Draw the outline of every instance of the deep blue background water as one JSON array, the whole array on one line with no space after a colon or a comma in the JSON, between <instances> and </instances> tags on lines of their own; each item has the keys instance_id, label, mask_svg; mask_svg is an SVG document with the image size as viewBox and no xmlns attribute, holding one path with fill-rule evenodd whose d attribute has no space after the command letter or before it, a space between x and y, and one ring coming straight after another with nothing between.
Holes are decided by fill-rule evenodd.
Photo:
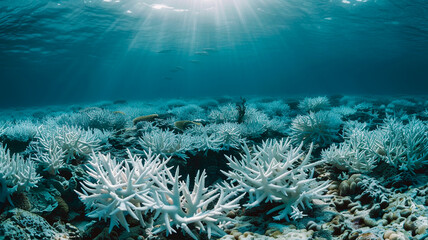
<instances>
[{"instance_id":1,"label":"deep blue background water","mask_svg":"<svg viewBox=\"0 0 428 240\"><path fill-rule=\"evenodd\" d=\"M47 104L101 100L130 99L162 97L195 97L199 96L260 94L266 95L313 94L428 94L428 2L424 0L348 0L315 1L295 0L167 0L89 1L1 0L0 5L0 79L1 83L0 106Z\"/></svg>"}]
</instances>

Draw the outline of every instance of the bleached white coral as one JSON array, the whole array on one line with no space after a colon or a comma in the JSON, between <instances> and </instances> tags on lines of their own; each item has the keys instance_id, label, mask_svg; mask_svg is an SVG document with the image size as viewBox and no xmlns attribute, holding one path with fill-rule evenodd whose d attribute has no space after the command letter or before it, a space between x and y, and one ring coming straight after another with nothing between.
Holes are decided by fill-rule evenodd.
<instances>
[{"instance_id":1,"label":"bleached white coral","mask_svg":"<svg viewBox=\"0 0 428 240\"><path fill-rule=\"evenodd\" d=\"M115 109L117 111L119 111L125 114L125 116L129 117L131 119L141 116L152 114L158 111L157 109L153 109L153 107L145 104L138 104L134 102L129 102L128 104Z\"/></svg>"},{"instance_id":2,"label":"bleached white coral","mask_svg":"<svg viewBox=\"0 0 428 240\"><path fill-rule=\"evenodd\" d=\"M150 149L157 154L160 154L165 157L176 156L184 159L188 158L184 152L192 150L192 143L189 138L186 137L182 134L175 134L174 132L167 130L163 130L158 128L154 128L149 132L145 132L142 137L138 141L142 148L147 151Z\"/></svg>"},{"instance_id":3,"label":"bleached white coral","mask_svg":"<svg viewBox=\"0 0 428 240\"><path fill-rule=\"evenodd\" d=\"M428 128L427 124L415 118L411 118L407 125L394 118L387 118L381 128L376 131L380 140L378 142L378 148L376 151L381 159L394 167L403 171L407 171L414 173L415 170L424 168L428 163Z\"/></svg>"},{"instance_id":4,"label":"bleached white coral","mask_svg":"<svg viewBox=\"0 0 428 240\"><path fill-rule=\"evenodd\" d=\"M84 181L82 185L82 192L77 192L80 198L87 208L91 210L87 215L92 218L105 219L110 218L109 233L113 227L119 224L129 231L129 225L126 220L125 216L129 215L139 221L144 226L143 212L149 210L142 203L146 201L146 195L153 182L153 176L168 169L164 165L168 162L160 160L160 155L155 155L150 151L145 153L144 163L140 157L131 154L128 149L128 159L120 161L118 161L109 154L105 155L101 153L93 154L89 163L88 174L96 181Z\"/></svg>"},{"instance_id":5,"label":"bleached white coral","mask_svg":"<svg viewBox=\"0 0 428 240\"><path fill-rule=\"evenodd\" d=\"M78 126L84 129L91 129L110 130L108 131L123 129L127 125L129 118L126 114L120 111L112 111L95 107L87 107L78 112L62 114L61 116L57 117L57 123L63 125L74 126Z\"/></svg>"},{"instance_id":6,"label":"bleached white coral","mask_svg":"<svg viewBox=\"0 0 428 240\"><path fill-rule=\"evenodd\" d=\"M37 184L41 177L36 173L36 164L30 160L26 160L19 154L15 154L11 155L9 150L7 148L0 144L0 175L6 184L8 188L9 195L15 191L28 191L29 189L37 186Z\"/></svg>"},{"instance_id":7,"label":"bleached white coral","mask_svg":"<svg viewBox=\"0 0 428 240\"><path fill-rule=\"evenodd\" d=\"M288 116L290 109L289 105L280 100L276 100L276 101L261 103L257 104L257 106L260 110L266 114L271 117L281 117Z\"/></svg>"},{"instance_id":8,"label":"bleached white coral","mask_svg":"<svg viewBox=\"0 0 428 240\"><path fill-rule=\"evenodd\" d=\"M322 110L326 110L330 107L330 103L328 98L324 96L319 96L321 97L317 97L311 98L307 97L305 98L301 101L300 102L298 106L302 111L309 112L317 112Z\"/></svg>"},{"instance_id":9,"label":"bleached white coral","mask_svg":"<svg viewBox=\"0 0 428 240\"><path fill-rule=\"evenodd\" d=\"M251 121L247 121L243 124L241 124L241 131L243 136L250 138L257 138L261 136L267 129L266 127L266 123L259 121L253 120Z\"/></svg>"},{"instance_id":10,"label":"bleached white coral","mask_svg":"<svg viewBox=\"0 0 428 240\"><path fill-rule=\"evenodd\" d=\"M227 150L230 148L239 148L241 144L245 140L242 136L241 132L242 126L237 123L225 122L227 123L215 124L211 124L204 126L195 126L186 130L185 136L192 142L193 149L196 151L204 151L213 150L211 151Z\"/></svg>"},{"instance_id":11,"label":"bleached white coral","mask_svg":"<svg viewBox=\"0 0 428 240\"><path fill-rule=\"evenodd\" d=\"M100 141L91 131L86 131L82 129L77 127L72 127L64 126L61 128L57 129L56 138L60 145L62 149L66 151L65 159L68 161L78 156L86 156L97 150L98 150Z\"/></svg>"},{"instance_id":12,"label":"bleached white coral","mask_svg":"<svg viewBox=\"0 0 428 240\"><path fill-rule=\"evenodd\" d=\"M6 122L0 122L0 137L3 135L7 127L6 126Z\"/></svg>"},{"instance_id":13,"label":"bleached white coral","mask_svg":"<svg viewBox=\"0 0 428 240\"><path fill-rule=\"evenodd\" d=\"M228 105L221 106L217 109L210 112L209 114L209 118L215 122L217 123L232 122L236 122L238 119L239 113L236 107L237 106L235 106L231 104L226 104Z\"/></svg>"},{"instance_id":14,"label":"bleached white coral","mask_svg":"<svg viewBox=\"0 0 428 240\"><path fill-rule=\"evenodd\" d=\"M36 146L35 148L37 152L36 156L32 159L38 162L44 169L44 170L53 175L57 174L59 169L64 166L65 150L63 150L57 141L53 138L52 137L51 141L45 141L41 142L41 146Z\"/></svg>"},{"instance_id":15,"label":"bleached white coral","mask_svg":"<svg viewBox=\"0 0 428 240\"><path fill-rule=\"evenodd\" d=\"M285 122L277 119L273 121L264 113L251 106L245 107L245 113L242 118L242 122L240 125L240 131L242 136L252 138L257 138L259 137L268 130L279 131L284 131ZM239 114L237 107L230 104L221 107L217 110L212 111L209 116L216 123L237 123ZM281 126L274 125L281 122Z\"/></svg>"},{"instance_id":16,"label":"bleached white coral","mask_svg":"<svg viewBox=\"0 0 428 240\"><path fill-rule=\"evenodd\" d=\"M103 130L117 130L125 128L127 124L127 116L123 113L119 111L114 112L104 109L93 108L85 111L81 111L81 114L88 117L88 124L87 128L93 128Z\"/></svg>"},{"instance_id":17,"label":"bleached white coral","mask_svg":"<svg viewBox=\"0 0 428 240\"><path fill-rule=\"evenodd\" d=\"M289 125L291 121L289 118L285 117L274 117L274 118L269 120L266 125L266 127L267 129L272 131L277 132L284 134L288 133L289 129Z\"/></svg>"},{"instance_id":18,"label":"bleached white coral","mask_svg":"<svg viewBox=\"0 0 428 240\"><path fill-rule=\"evenodd\" d=\"M331 112L336 113L344 117L355 114L357 111L357 110L351 107L345 106L338 106L340 107L335 107L331 109Z\"/></svg>"},{"instance_id":19,"label":"bleached white coral","mask_svg":"<svg viewBox=\"0 0 428 240\"><path fill-rule=\"evenodd\" d=\"M377 165L378 161L378 157L375 151L378 139L376 134L367 130L367 124L353 121L345 123L344 132L344 139L346 140L338 145L333 144L327 149L322 151L322 159L326 161L341 170L349 170L350 172L367 173L372 171Z\"/></svg>"},{"instance_id":20,"label":"bleached white coral","mask_svg":"<svg viewBox=\"0 0 428 240\"><path fill-rule=\"evenodd\" d=\"M205 112L205 110L199 106L194 104L190 104L184 106L176 107L167 111L170 113L174 115L178 120L192 120L204 118L206 117Z\"/></svg>"},{"instance_id":21,"label":"bleached white coral","mask_svg":"<svg viewBox=\"0 0 428 240\"><path fill-rule=\"evenodd\" d=\"M243 118L243 122L241 125L241 131L243 136L248 137L256 138L261 136L263 133L267 131L267 127L270 121L267 115L261 112L254 108L248 107Z\"/></svg>"},{"instance_id":22,"label":"bleached white coral","mask_svg":"<svg viewBox=\"0 0 428 240\"><path fill-rule=\"evenodd\" d=\"M27 142L31 140L36 135L38 126L36 124L29 120L21 120L14 123L9 122L8 125L11 125L3 130L3 135L7 137L8 139L23 142Z\"/></svg>"},{"instance_id":23,"label":"bleached white coral","mask_svg":"<svg viewBox=\"0 0 428 240\"><path fill-rule=\"evenodd\" d=\"M189 176L186 181L180 181L177 168L174 176L170 171L159 172L159 176L154 179L155 183L151 193L150 197L145 198L145 205L154 211L156 220L154 233L158 233L166 230L167 235L176 232L174 228L180 228L196 240L198 239L189 226L199 228L200 231L207 232L209 239L212 234L219 236L225 235L225 232L221 229L220 225L230 220L226 215L226 213L239 207L239 201L243 195L237 196L237 192L226 184L227 188L218 185L213 188L205 188L205 181L206 177L205 172L199 173L196 175L193 188L190 188Z\"/></svg>"},{"instance_id":24,"label":"bleached white coral","mask_svg":"<svg viewBox=\"0 0 428 240\"><path fill-rule=\"evenodd\" d=\"M225 234L220 226L225 221L229 220L225 215L229 211L239 207L238 201L242 198L232 188L219 185L211 189L205 187L205 173L197 174L193 188L190 188L189 176L185 182L180 180L177 169L174 176L166 165L167 161L162 160L159 155L154 155L151 151L147 152L144 160L128 152L128 159L121 161L112 158L109 154L105 155L100 153L92 155L87 173L96 181L85 181L82 186L82 192L78 192L80 198L90 211L87 216L106 220L110 217L110 224L109 231L119 224L129 231L129 225L125 217L129 215L144 225L143 212L154 211L154 234L167 230L167 235L177 231L173 228L181 228L193 238L198 239L190 229L195 227L207 233L209 238L213 234L221 236Z\"/></svg>"},{"instance_id":25,"label":"bleached white coral","mask_svg":"<svg viewBox=\"0 0 428 240\"><path fill-rule=\"evenodd\" d=\"M369 172L374 168L379 161L383 161L399 170L414 173L415 170L424 168L428 163L428 126L423 122L413 118L406 124L394 118L387 118L381 126L377 129L370 131L366 130L366 124L351 122L345 124L344 133L344 137L345 141L338 146L333 145L327 150L323 151L323 159L327 161L340 169L346 169L352 172L360 172L364 173Z\"/></svg>"},{"instance_id":26,"label":"bleached white coral","mask_svg":"<svg viewBox=\"0 0 428 240\"><path fill-rule=\"evenodd\" d=\"M38 130L36 137L36 141L33 145L37 153L35 158L48 168L46 169L54 173L56 168L51 168L54 166L60 167L62 161L67 162L78 156L87 156L93 152L98 150L100 146L101 140L99 139L100 135L90 129L87 131L79 127L70 127L66 125L60 127L56 125L54 126L41 126Z\"/></svg>"},{"instance_id":27,"label":"bleached white coral","mask_svg":"<svg viewBox=\"0 0 428 240\"><path fill-rule=\"evenodd\" d=\"M229 148L233 148L238 149L245 140L246 139L242 137L242 132L241 127L239 124L235 123L225 123L221 124L216 124L214 128L217 135L219 135L222 140L221 146L222 144L222 150L228 150Z\"/></svg>"},{"instance_id":28,"label":"bleached white coral","mask_svg":"<svg viewBox=\"0 0 428 240\"><path fill-rule=\"evenodd\" d=\"M239 159L235 157L227 157L232 171L222 172L230 179L236 182L243 191L249 193L249 203L245 205L248 207L254 207L264 202L276 202L282 204L268 211L268 214L279 211L275 219L284 219L289 220L289 216L295 218L302 216L299 209L311 208L311 200L316 199L329 198L330 196L322 195L329 185L329 182L317 182L313 177L314 167L322 163L322 161L310 163L310 159L312 144L307 155L302 151L303 143L297 148L293 147L290 139L284 140L270 140L263 142L262 146L255 147L252 151L244 144L244 154L241 154Z\"/></svg>"},{"instance_id":29,"label":"bleached white coral","mask_svg":"<svg viewBox=\"0 0 428 240\"><path fill-rule=\"evenodd\" d=\"M195 129L198 129L199 134L195 134L191 136L187 135L191 142L192 148L197 151L201 151L207 153L208 150L217 151L221 150L225 139L222 137L225 137L218 134L219 133L212 132L211 133L210 128L197 126Z\"/></svg>"},{"instance_id":30,"label":"bleached white coral","mask_svg":"<svg viewBox=\"0 0 428 240\"><path fill-rule=\"evenodd\" d=\"M94 139L96 139L98 140L100 144L107 145L108 145L109 138L112 137L115 132L116 131L110 130L90 129L86 130L91 133L89 134L92 135Z\"/></svg>"},{"instance_id":31,"label":"bleached white coral","mask_svg":"<svg viewBox=\"0 0 428 240\"><path fill-rule=\"evenodd\" d=\"M291 137L294 143L299 143L302 141L306 144L312 142L323 146L327 145L340 138L338 134L342 121L340 115L326 111L321 111L315 113L311 112L307 115L299 115L292 120L291 127Z\"/></svg>"},{"instance_id":32,"label":"bleached white coral","mask_svg":"<svg viewBox=\"0 0 428 240\"><path fill-rule=\"evenodd\" d=\"M366 150L352 144L340 144L339 146L332 144L330 148L322 152L322 158L333 165L339 169L344 170L348 170L352 172L365 173L371 172L373 168L375 168L377 164L377 160L376 155L372 154L367 154Z\"/></svg>"}]
</instances>

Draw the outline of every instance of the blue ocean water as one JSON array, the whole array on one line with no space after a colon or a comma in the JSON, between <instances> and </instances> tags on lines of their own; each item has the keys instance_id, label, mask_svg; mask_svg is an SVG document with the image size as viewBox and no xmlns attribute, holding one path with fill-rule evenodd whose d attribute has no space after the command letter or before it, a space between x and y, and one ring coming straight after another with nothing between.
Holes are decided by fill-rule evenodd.
<instances>
[{"instance_id":1,"label":"blue ocean water","mask_svg":"<svg viewBox=\"0 0 428 240\"><path fill-rule=\"evenodd\" d=\"M0 105L5 106L50 104L102 100L129 99L142 99L158 97L189 97L227 95L355 94L426 94L428 90L428 3L424 0L307 0L164 0L160 1L144 0L97 0L53 1L1 0L0 5L0 76L1 84Z\"/></svg>"},{"instance_id":2,"label":"blue ocean water","mask_svg":"<svg viewBox=\"0 0 428 240\"><path fill-rule=\"evenodd\" d=\"M0 179L0 239L144 239L153 240L176 239L343 239L424 240L428 235L428 0L71 0L0 0Z\"/></svg>"}]
</instances>

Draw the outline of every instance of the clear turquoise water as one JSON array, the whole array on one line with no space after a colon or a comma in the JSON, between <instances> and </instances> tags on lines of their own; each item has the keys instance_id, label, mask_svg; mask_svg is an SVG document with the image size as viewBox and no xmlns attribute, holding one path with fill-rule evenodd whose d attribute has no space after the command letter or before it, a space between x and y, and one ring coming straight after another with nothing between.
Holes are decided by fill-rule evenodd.
<instances>
[{"instance_id":1,"label":"clear turquoise water","mask_svg":"<svg viewBox=\"0 0 428 240\"><path fill-rule=\"evenodd\" d=\"M428 93L428 2L421 0L348 0L313 1L291 0L174 0L152 1L145 0L99 1L52 1L42 0L32 1L2 0L0 4L0 78L1 84L0 105L6 106L106 100L164 97L260 94L266 95L315 94L382 94L413 93L424 94Z\"/></svg>"}]
</instances>

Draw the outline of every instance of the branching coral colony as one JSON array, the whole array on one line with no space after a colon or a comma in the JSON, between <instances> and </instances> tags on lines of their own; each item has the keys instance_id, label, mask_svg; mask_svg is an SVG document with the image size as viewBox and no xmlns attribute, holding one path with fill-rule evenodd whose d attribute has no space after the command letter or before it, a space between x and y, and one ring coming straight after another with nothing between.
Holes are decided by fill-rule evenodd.
<instances>
[{"instance_id":1,"label":"branching coral colony","mask_svg":"<svg viewBox=\"0 0 428 240\"><path fill-rule=\"evenodd\" d=\"M317 182L313 177L314 167L322 162L310 163L310 158L312 146L306 156L302 149L303 144L296 148L291 145L290 139L278 141L270 139L252 150L244 144L244 152L239 160L233 157L227 157L231 171L224 172L230 182L224 182L212 188L205 187L206 172L197 173L192 189L188 176L186 180L181 182L177 167L174 175L166 165L169 159L161 159L161 155L155 155L150 150L145 153L145 160L128 152L128 159L119 162L107 155L99 154L92 155L88 172L94 181L84 181L82 188L82 192L78 192L81 199L90 211L87 216L106 220L110 218L110 230L119 224L129 231L129 226L124 216L129 215L138 220L142 226L146 226L142 213L153 212L154 214L149 228L153 228L153 233L159 233L165 230L167 235L175 232L180 228L196 240L197 238L192 229L197 229L208 234L208 238L212 235L222 236L226 233L220 228L232 220L225 216L230 211L240 207L239 202L245 194L249 193L249 202L244 206L251 207L268 201L281 203L276 207L271 209L268 213L279 212L275 219L297 219L306 215L301 211L311 207L311 200L316 198L320 199L331 197L322 194L330 184L326 182Z\"/></svg>"},{"instance_id":2,"label":"branching coral colony","mask_svg":"<svg viewBox=\"0 0 428 240\"><path fill-rule=\"evenodd\" d=\"M291 140L267 140L261 145L250 150L247 145L244 145L244 154L241 154L240 159L233 157L227 157L230 167L234 170L223 173L231 179L237 182L240 190L249 194L249 202L244 206L249 207L254 207L264 202L275 202L280 203L280 205L268 211L268 214L278 211L278 215L274 218L277 220L284 219L289 220L289 216L293 219L297 219L304 216L300 209L304 210L307 207L311 208L311 200L316 199L329 198L330 196L322 194L330 184L327 182L317 182L313 177L314 167L322 163L322 161L311 163L309 162L312 149L312 144L306 156L302 150L303 142L297 149L291 145Z\"/></svg>"},{"instance_id":3,"label":"branching coral colony","mask_svg":"<svg viewBox=\"0 0 428 240\"><path fill-rule=\"evenodd\" d=\"M8 228L10 221L3 218L18 219L12 214L21 204L26 195L32 204L26 211L44 214L35 220L39 222L49 214L49 219L59 218L71 226L78 222L85 232L78 228L63 233L79 235L83 238L93 238L98 234L96 220L85 226L80 218L81 206L85 204L88 217L106 221L110 231L119 228L119 232L136 230L155 239L157 234L175 238L174 233L195 239L218 236L242 230L244 226L257 227L248 215L263 208L268 214L253 219L292 221L299 227L310 221L297 219L318 214L316 207L332 196L325 193L328 187L334 198L332 206L344 219L344 224L340 223L340 228L357 227L353 220L358 214L373 213L377 203L383 207L406 194L415 201L408 206L413 215L400 217L384 226L382 221L389 218L397 208L388 207L374 217L382 225L372 228L376 232L383 228L396 228L404 234L410 220L417 219L413 224L426 230L426 211L421 208L427 192L416 184L426 189L426 172L428 161L428 101L408 101L404 99L390 103L366 98L306 98L299 102L295 98L276 101L271 98L251 99L236 106L227 99L203 102L169 101L102 105L98 107L54 112L44 111L35 119L32 112L21 115L0 113L0 207L3 212L0 217L0 237L30 239L30 237L15 237L19 229L26 231L31 226ZM357 200L374 191L366 191L355 197L356 192L364 189L387 191L380 200L370 201L375 197L363 199L371 205L360 205L354 215L342 214L342 207L336 204L343 197ZM335 225L320 219L316 228L326 232L334 230ZM60 199L70 205L70 213L64 215L60 211ZM333 233L334 238L346 238L347 230L340 236ZM323 176L315 176L315 168L322 170ZM192 176L179 175L178 167ZM46 201L51 211L38 211L44 207ZM268 233L270 225L257 228ZM256 207L254 211L236 211ZM415 230L406 230L416 238ZM316 177L330 180L320 182ZM45 228L33 227L38 231ZM343 180L339 185L335 180ZM406 204L408 200L398 200Z\"/></svg>"},{"instance_id":4,"label":"branching coral colony","mask_svg":"<svg viewBox=\"0 0 428 240\"><path fill-rule=\"evenodd\" d=\"M0 203L4 203L7 198L11 203L10 195L17 191L28 191L29 189L37 186L37 184L41 178L36 172L36 164L30 160L26 160L19 154L11 154L7 148L0 144Z\"/></svg>"},{"instance_id":5,"label":"branching coral colony","mask_svg":"<svg viewBox=\"0 0 428 240\"><path fill-rule=\"evenodd\" d=\"M346 140L338 145L333 144L322 152L322 158L329 163L341 170L347 170L353 173L370 173L379 163L383 162L402 172L408 172L412 174L416 171L424 168L428 163L428 126L421 121L414 118L410 119L407 124L394 118L387 118L377 129L370 131L365 123L349 122L344 126L344 139Z\"/></svg>"},{"instance_id":6,"label":"branching coral colony","mask_svg":"<svg viewBox=\"0 0 428 240\"><path fill-rule=\"evenodd\" d=\"M84 181L82 193L78 193L88 209L93 209L87 216L95 218L104 219L110 218L110 232L114 226L119 224L129 231L129 226L124 216L129 215L140 221L141 225L146 226L142 214L150 211L154 212L155 228L153 232L158 233L166 230L167 235L177 231L173 228L180 228L197 240L190 228L197 227L202 231L206 231L209 237L213 234L218 235L223 235L220 225L230 220L225 216L227 212L239 207L238 202L242 196L237 195L233 188L225 184L217 186L211 189L205 187L205 173L197 174L192 192L189 187L189 176L186 182L181 181L177 170L173 175L170 168L166 167L168 160L162 160L159 155L155 155L150 151L146 153L145 162L140 158L133 155L129 152L128 159L119 163L109 155L97 154L93 155L90 162L89 175L94 178L96 182Z\"/></svg>"}]
</instances>

